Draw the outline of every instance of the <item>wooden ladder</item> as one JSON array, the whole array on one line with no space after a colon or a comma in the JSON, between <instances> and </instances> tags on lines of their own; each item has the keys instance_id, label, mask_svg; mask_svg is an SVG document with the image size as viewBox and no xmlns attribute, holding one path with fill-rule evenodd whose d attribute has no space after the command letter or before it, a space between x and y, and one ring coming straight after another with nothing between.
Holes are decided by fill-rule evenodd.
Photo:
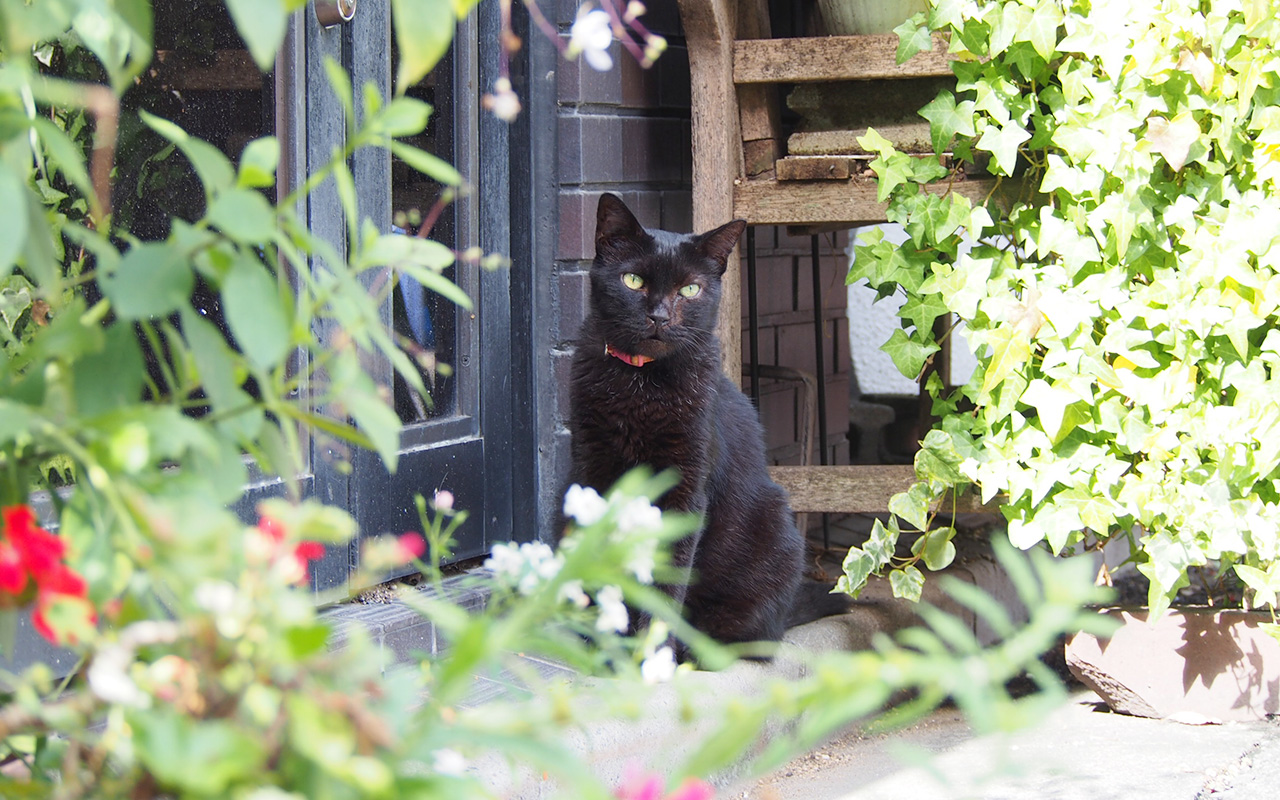
<instances>
[{"instance_id":1,"label":"wooden ladder","mask_svg":"<svg viewBox=\"0 0 1280 800\"><path fill-rule=\"evenodd\" d=\"M738 217L754 225L789 225L814 230L833 230L886 222L887 203L878 202L875 180L841 168L839 157L820 159L790 158L782 154L775 84L939 77L951 75L944 42L936 39L934 48L902 64L896 64L897 35L769 38L767 0L679 0L691 68L693 187L693 221L695 230L706 230ZM775 480L789 492L796 512L884 513L893 494L907 490L916 478L910 465L859 465L855 466L781 466L770 469ZM718 332L726 371L737 381L741 356L741 272L736 251L725 276ZM993 179L968 179L949 187L980 203L993 191ZM980 510L978 503L960 499L955 510Z\"/></svg>"}]
</instances>

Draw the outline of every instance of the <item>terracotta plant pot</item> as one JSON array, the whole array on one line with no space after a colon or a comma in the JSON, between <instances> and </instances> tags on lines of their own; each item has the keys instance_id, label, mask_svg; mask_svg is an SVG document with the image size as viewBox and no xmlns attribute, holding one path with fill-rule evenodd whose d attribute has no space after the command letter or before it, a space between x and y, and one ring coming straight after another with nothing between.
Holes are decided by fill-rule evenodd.
<instances>
[{"instance_id":1,"label":"terracotta plant pot","mask_svg":"<svg viewBox=\"0 0 1280 800\"><path fill-rule=\"evenodd\" d=\"M828 32L837 35L862 35L891 33L893 29L915 13L928 10L927 0L903 0L899 2L886 2L882 0L819 0L819 9Z\"/></svg>"},{"instance_id":2,"label":"terracotta plant pot","mask_svg":"<svg viewBox=\"0 0 1280 800\"><path fill-rule=\"evenodd\" d=\"M1074 676L1102 697L1114 711L1145 717L1180 719L1189 722L1213 722L1233 720L1259 720L1280 711L1280 643L1261 626L1272 621L1269 612L1180 607L1168 610L1160 619L1150 623L1145 608L1113 608L1100 611L1120 622L1121 626L1109 640L1078 633L1066 646L1067 665Z\"/></svg>"}]
</instances>

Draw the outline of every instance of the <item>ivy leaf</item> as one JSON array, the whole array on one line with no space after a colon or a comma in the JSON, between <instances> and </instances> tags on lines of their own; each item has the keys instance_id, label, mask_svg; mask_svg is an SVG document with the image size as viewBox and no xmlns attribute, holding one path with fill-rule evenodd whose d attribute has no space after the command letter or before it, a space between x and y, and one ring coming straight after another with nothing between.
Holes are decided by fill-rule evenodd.
<instances>
[{"instance_id":1,"label":"ivy leaf","mask_svg":"<svg viewBox=\"0 0 1280 800\"><path fill-rule=\"evenodd\" d=\"M921 599L924 581L924 576L915 566L909 565L902 569L891 572L889 577L892 590L895 597L917 602Z\"/></svg>"},{"instance_id":2,"label":"ivy leaf","mask_svg":"<svg viewBox=\"0 0 1280 800\"><path fill-rule=\"evenodd\" d=\"M938 345L932 342L922 343L914 340L901 329L895 329L890 338L880 349L890 356L895 365L904 376L914 379L919 376L929 356L940 349Z\"/></svg>"},{"instance_id":3,"label":"ivy leaf","mask_svg":"<svg viewBox=\"0 0 1280 800\"><path fill-rule=\"evenodd\" d=\"M930 505L934 498L928 483L920 481L913 484L907 491L896 494L889 500L888 509L891 514L909 523L917 530L924 531L929 528Z\"/></svg>"},{"instance_id":4,"label":"ivy leaf","mask_svg":"<svg viewBox=\"0 0 1280 800\"><path fill-rule=\"evenodd\" d=\"M1039 56L1046 61L1051 60L1056 51L1058 31L1064 20L1063 13L1056 0L1041 0L1034 10L1026 30L1019 32L1019 38L1030 42Z\"/></svg>"},{"instance_id":5,"label":"ivy leaf","mask_svg":"<svg viewBox=\"0 0 1280 800\"><path fill-rule=\"evenodd\" d=\"M956 553L956 548L952 540L956 534L956 529L952 527L946 527L929 531L923 538L922 555L927 568L933 571L939 571L950 565L954 560Z\"/></svg>"},{"instance_id":6,"label":"ivy leaf","mask_svg":"<svg viewBox=\"0 0 1280 800\"><path fill-rule=\"evenodd\" d=\"M896 54L896 64L903 64L920 52L930 50L933 45L931 32L923 14L917 14L910 17L895 28L893 32L898 36L899 42Z\"/></svg>"},{"instance_id":7,"label":"ivy leaf","mask_svg":"<svg viewBox=\"0 0 1280 800\"><path fill-rule=\"evenodd\" d=\"M1277 604L1277 593L1280 589L1280 570L1274 564L1269 571L1265 572L1257 568L1242 564L1235 564L1234 569L1243 582L1255 592L1255 606L1270 605L1274 608Z\"/></svg>"},{"instance_id":8,"label":"ivy leaf","mask_svg":"<svg viewBox=\"0 0 1280 800\"><path fill-rule=\"evenodd\" d=\"M1192 147L1199 139L1202 133L1198 122L1186 111L1169 120L1155 115L1148 120L1148 129L1145 138L1164 159L1175 172L1179 171L1186 163Z\"/></svg>"},{"instance_id":9,"label":"ivy leaf","mask_svg":"<svg viewBox=\"0 0 1280 800\"><path fill-rule=\"evenodd\" d=\"M1019 146L1030 138L1030 133L1017 123L1010 121L1001 125L988 125L976 144L978 148L991 153L1000 172L1005 175L1012 175L1017 162L1018 150Z\"/></svg>"},{"instance_id":10,"label":"ivy leaf","mask_svg":"<svg viewBox=\"0 0 1280 800\"><path fill-rule=\"evenodd\" d=\"M979 398L979 402L988 402L992 391L1016 371L1024 367L1030 357L1031 349L1031 339L1016 327L1011 325L1003 325L991 330L986 342L991 349L991 358L983 374Z\"/></svg>"}]
</instances>

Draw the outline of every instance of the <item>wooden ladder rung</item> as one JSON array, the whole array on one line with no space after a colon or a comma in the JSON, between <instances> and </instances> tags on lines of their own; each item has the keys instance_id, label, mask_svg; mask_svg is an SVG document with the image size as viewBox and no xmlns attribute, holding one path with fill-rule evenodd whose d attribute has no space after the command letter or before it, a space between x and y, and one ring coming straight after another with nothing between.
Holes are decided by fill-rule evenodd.
<instances>
[{"instance_id":1,"label":"wooden ladder rung","mask_svg":"<svg viewBox=\"0 0 1280 800\"><path fill-rule=\"evenodd\" d=\"M898 38L894 33L881 35L809 37L778 39L746 39L735 41L733 51L733 79L736 84L824 82L832 81L940 77L952 75L946 40L935 35L933 49L919 53L904 64L896 64Z\"/></svg>"},{"instance_id":2,"label":"wooden ladder rung","mask_svg":"<svg viewBox=\"0 0 1280 800\"><path fill-rule=\"evenodd\" d=\"M906 491L916 482L914 467L910 465L840 465L836 466L775 466L770 468L770 477L789 493L791 508L798 513L886 513L892 495ZM945 501L939 510L961 513L998 513L998 504L983 506L977 496L965 492L953 505Z\"/></svg>"}]
</instances>

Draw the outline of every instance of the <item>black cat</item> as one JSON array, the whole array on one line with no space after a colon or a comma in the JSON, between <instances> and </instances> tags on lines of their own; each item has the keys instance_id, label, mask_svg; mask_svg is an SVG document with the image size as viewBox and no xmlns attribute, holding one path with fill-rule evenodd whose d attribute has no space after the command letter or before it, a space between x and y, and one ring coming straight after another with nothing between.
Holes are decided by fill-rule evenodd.
<instances>
[{"instance_id":1,"label":"black cat","mask_svg":"<svg viewBox=\"0 0 1280 800\"><path fill-rule=\"evenodd\" d=\"M761 426L750 402L722 371L715 327L726 260L747 224L739 219L697 236L645 230L618 197L605 193L599 201L589 309L578 340L572 368L570 421L574 481L602 492L632 467L676 468L681 482L657 503L662 509L697 513L705 520L701 530L675 544L672 561L689 577L688 585L665 586L695 627L723 643L779 641L788 625L844 608L839 599L793 616L803 569L805 541L795 525L785 492L768 477Z\"/></svg>"}]
</instances>

